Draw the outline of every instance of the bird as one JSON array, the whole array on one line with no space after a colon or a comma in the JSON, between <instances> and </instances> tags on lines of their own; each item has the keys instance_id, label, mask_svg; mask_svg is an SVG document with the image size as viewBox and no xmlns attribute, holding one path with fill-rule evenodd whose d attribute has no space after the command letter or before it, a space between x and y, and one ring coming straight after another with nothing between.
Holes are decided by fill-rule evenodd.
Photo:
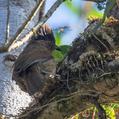
<instances>
[{"instance_id":1,"label":"bird","mask_svg":"<svg viewBox=\"0 0 119 119\"><path fill-rule=\"evenodd\" d=\"M56 64L54 60L52 55L52 51L55 50L56 45L55 44L55 38L51 29L47 24L43 25L39 28L35 32L31 38L31 39L27 45L18 57L14 64L13 72L12 76L12 80L16 81L16 83L21 89L23 91L27 93L31 96L38 97L39 99L43 97L43 96L55 82L55 78L54 78L56 70Z\"/></svg>"}]
</instances>

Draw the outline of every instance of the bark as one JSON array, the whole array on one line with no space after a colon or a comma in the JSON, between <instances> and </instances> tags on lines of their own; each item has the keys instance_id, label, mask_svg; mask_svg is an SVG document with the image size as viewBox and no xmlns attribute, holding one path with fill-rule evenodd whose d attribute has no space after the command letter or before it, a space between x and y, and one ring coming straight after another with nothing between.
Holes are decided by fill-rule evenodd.
<instances>
[{"instance_id":1,"label":"bark","mask_svg":"<svg viewBox=\"0 0 119 119\"><path fill-rule=\"evenodd\" d=\"M22 109L23 109L28 106L32 99L29 95L20 90L16 83L11 80L12 76L12 64L11 66L4 63L4 56L7 54L16 54L18 55L21 51L23 47L21 48L20 48L16 51L11 52L3 53L0 54L0 113L6 115L7 117L11 117L16 115L22 111ZM0 39L0 43L1 45L5 43L6 42L6 38L7 30L9 31L9 38L8 40L12 38L15 34L18 29L26 19L30 13L33 8L35 7L36 3L36 1L34 0L21 0L17 1L15 0L10 0L8 3L8 0L0 0L0 34L1 32ZM25 30L21 37L25 34L37 23L38 19L38 15L36 15L36 17ZM9 24L9 29L7 28L6 24ZM8 8L9 5L9 10Z\"/></svg>"}]
</instances>

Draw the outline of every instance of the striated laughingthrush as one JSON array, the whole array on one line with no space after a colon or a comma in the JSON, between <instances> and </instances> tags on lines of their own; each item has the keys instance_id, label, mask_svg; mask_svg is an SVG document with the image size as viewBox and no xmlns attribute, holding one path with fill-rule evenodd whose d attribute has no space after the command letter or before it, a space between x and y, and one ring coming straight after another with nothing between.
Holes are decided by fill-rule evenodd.
<instances>
[{"instance_id":1,"label":"striated laughingthrush","mask_svg":"<svg viewBox=\"0 0 119 119\"><path fill-rule=\"evenodd\" d=\"M16 82L22 90L28 93L32 96L32 95L42 97L45 92L47 92L48 88L53 85L54 81L53 77L55 74L56 68L56 64L52 56L52 52L55 48L55 39L52 30L47 26L49 25L42 25L31 38L30 42L28 44L24 49L15 62L14 67L12 79L16 81Z\"/></svg>"}]
</instances>

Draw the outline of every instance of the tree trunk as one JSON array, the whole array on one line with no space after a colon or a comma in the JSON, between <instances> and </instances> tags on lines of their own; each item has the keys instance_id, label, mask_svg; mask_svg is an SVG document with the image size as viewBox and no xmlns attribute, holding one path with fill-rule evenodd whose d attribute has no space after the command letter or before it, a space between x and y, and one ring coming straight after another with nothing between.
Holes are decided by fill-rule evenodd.
<instances>
[{"instance_id":1,"label":"tree trunk","mask_svg":"<svg viewBox=\"0 0 119 119\"><path fill-rule=\"evenodd\" d=\"M19 48L19 50L0 54L0 113L6 115L7 117L11 117L16 115L22 111L22 109L23 109L28 106L32 99L29 95L20 90L19 88L13 80L12 82L12 67L4 63L4 57L5 55L10 53L11 54L13 53L18 55L21 52L22 48ZM0 0L0 31L1 35L0 36L0 43L1 45L6 42L6 38L8 37L8 40L13 37L18 29L23 23L26 19L36 4L36 0ZM38 14L32 21L25 31L23 33L21 37L29 31L37 22L39 18L38 19Z\"/></svg>"}]
</instances>

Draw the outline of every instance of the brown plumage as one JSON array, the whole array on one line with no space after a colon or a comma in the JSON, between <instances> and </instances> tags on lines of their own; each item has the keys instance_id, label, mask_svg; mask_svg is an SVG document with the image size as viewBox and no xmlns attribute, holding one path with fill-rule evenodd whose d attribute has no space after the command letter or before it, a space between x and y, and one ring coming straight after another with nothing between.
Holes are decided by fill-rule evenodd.
<instances>
[{"instance_id":1,"label":"brown plumage","mask_svg":"<svg viewBox=\"0 0 119 119\"><path fill-rule=\"evenodd\" d=\"M52 30L46 25L44 25L36 31L35 35L32 36L31 40L20 55L19 56L14 65L13 75L12 79L13 78L23 91L27 92L31 95L36 95L36 94L42 97L43 93L45 93L48 89L54 82L53 78L49 77L55 75L56 65L51 54L52 54L52 52L55 48L55 39L53 35Z\"/></svg>"}]
</instances>

